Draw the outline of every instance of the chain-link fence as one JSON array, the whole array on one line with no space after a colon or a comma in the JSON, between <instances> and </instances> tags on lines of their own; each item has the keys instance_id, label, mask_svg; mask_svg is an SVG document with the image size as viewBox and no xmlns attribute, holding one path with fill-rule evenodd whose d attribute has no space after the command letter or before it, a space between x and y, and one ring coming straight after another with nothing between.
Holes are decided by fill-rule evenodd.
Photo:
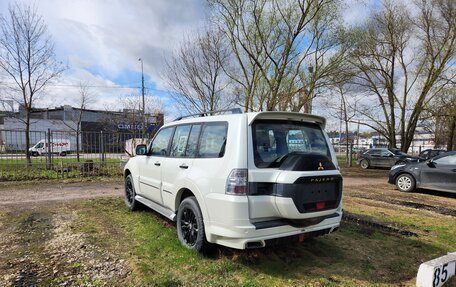
<instances>
[{"instance_id":1,"label":"chain-link fence","mask_svg":"<svg viewBox=\"0 0 456 287\"><path fill-rule=\"evenodd\" d=\"M69 178L91 176L106 176L121 175L123 165L134 152L135 146L140 143L147 143L153 134L146 134L139 132L133 133L111 132L86 132L50 131L29 131L29 149L26 154L26 132L22 130L0 130L0 181L40 179Z\"/></svg>"}]
</instances>

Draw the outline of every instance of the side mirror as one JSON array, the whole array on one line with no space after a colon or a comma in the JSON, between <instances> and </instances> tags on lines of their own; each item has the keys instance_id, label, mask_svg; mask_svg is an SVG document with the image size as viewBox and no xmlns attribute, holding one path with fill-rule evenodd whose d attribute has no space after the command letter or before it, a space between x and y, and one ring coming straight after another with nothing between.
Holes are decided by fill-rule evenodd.
<instances>
[{"instance_id":1,"label":"side mirror","mask_svg":"<svg viewBox=\"0 0 456 287\"><path fill-rule=\"evenodd\" d=\"M135 150L135 154L138 155L146 155L147 151L147 146L142 144L138 145L137 145Z\"/></svg>"},{"instance_id":2,"label":"side mirror","mask_svg":"<svg viewBox=\"0 0 456 287\"><path fill-rule=\"evenodd\" d=\"M430 159L426 162L429 167L434 168L435 168L435 164L433 160L434 159Z\"/></svg>"}]
</instances>

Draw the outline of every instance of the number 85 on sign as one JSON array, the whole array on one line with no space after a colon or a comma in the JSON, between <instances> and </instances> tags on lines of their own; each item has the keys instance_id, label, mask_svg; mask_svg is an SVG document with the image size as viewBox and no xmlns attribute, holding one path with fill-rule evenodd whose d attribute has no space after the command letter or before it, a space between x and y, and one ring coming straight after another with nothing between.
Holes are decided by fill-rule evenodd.
<instances>
[{"instance_id":1,"label":"number 85 on sign","mask_svg":"<svg viewBox=\"0 0 456 287\"><path fill-rule=\"evenodd\" d=\"M419 287L439 287L444 285L449 279L455 275L456 259L454 257L455 253L421 264L417 276L417 280L416 285ZM452 257L454 258L447 258Z\"/></svg>"}]
</instances>

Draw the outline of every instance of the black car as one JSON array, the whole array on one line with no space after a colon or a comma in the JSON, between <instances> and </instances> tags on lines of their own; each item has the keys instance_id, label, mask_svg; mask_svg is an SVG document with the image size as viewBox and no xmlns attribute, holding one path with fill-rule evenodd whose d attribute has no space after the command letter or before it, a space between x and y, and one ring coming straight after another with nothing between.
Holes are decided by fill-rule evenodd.
<instances>
[{"instance_id":1,"label":"black car","mask_svg":"<svg viewBox=\"0 0 456 287\"><path fill-rule=\"evenodd\" d=\"M392 167L389 173L389 178L388 183L396 185L397 189L404 192L408 192L412 191L416 188L422 188L456 193L456 151L452 151L437 156L424 162L412 163L405 165L397 165Z\"/></svg>"},{"instance_id":2,"label":"black car","mask_svg":"<svg viewBox=\"0 0 456 287\"><path fill-rule=\"evenodd\" d=\"M421 159L427 160L432 158L438 155L442 154L446 152L446 150L438 149L427 149L420 152L419 157Z\"/></svg>"},{"instance_id":3,"label":"black car","mask_svg":"<svg viewBox=\"0 0 456 287\"><path fill-rule=\"evenodd\" d=\"M416 162L420 159L409 155L397 149L379 148L370 149L359 155L358 162L362 169L366 169L372 167L391 167L395 165L411 162Z\"/></svg>"}]
</instances>

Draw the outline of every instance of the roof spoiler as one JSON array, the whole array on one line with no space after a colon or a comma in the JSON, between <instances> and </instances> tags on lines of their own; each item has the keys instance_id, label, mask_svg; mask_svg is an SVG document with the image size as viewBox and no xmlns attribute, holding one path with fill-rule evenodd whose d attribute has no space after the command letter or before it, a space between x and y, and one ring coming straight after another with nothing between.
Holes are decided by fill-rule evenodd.
<instances>
[{"instance_id":1,"label":"roof spoiler","mask_svg":"<svg viewBox=\"0 0 456 287\"><path fill-rule=\"evenodd\" d=\"M260 112L254 115L253 117L249 119L249 125L251 125L255 120L262 119L268 119L275 120L273 119L281 120L285 120L283 119L294 121L300 121L313 122L317 124L323 129L325 128L326 123L326 119L323 117L318 116L310 114L301 113L293 112L275 112L271 111L269 112Z\"/></svg>"}]
</instances>

